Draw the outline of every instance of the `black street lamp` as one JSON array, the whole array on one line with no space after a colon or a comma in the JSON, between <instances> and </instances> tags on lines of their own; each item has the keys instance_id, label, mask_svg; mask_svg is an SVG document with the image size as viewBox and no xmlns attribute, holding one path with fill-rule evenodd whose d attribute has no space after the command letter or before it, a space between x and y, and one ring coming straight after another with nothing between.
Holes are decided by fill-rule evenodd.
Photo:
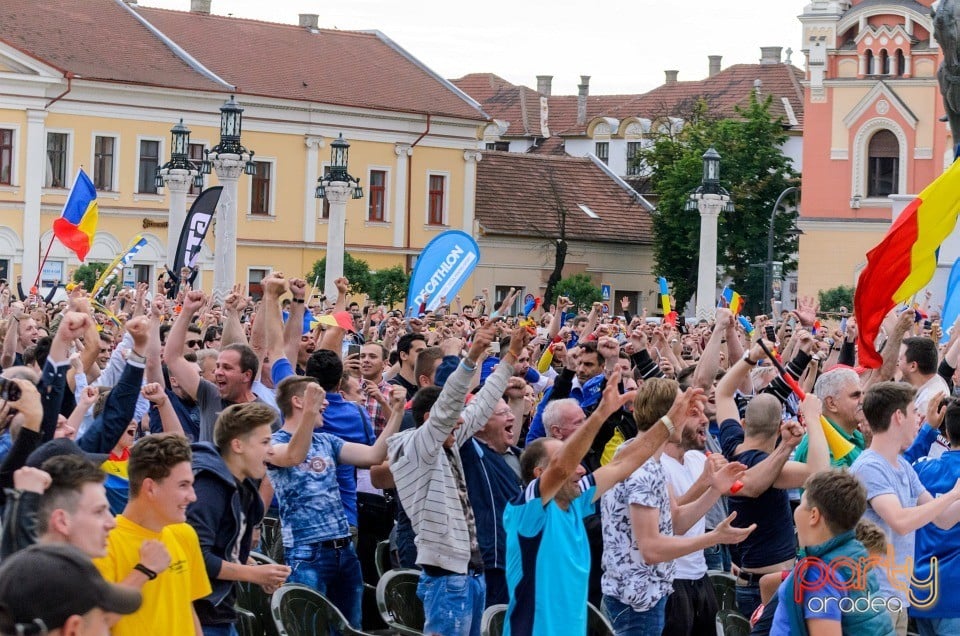
<instances>
[{"instance_id":1,"label":"black street lamp","mask_svg":"<svg viewBox=\"0 0 960 636\"><path fill-rule=\"evenodd\" d=\"M684 206L685 211L694 212L699 211L699 202L704 194L720 195L727 198L723 212L731 213L736 211L731 196L720 184L720 166L721 156L712 145L702 156L703 168L701 185L691 192Z\"/></svg>"},{"instance_id":2,"label":"black street lamp","mask_svg":"<svg viewBox=\"0 0 960 636\"><path fill-rule=\"evenodd\" d=\"M202 165L203 174L210 174L212 169L211 155L216 156L227 154L242 156L246 155L247 159L244 168L244 173L248 175L254 175L256 171L256 165L253 160L254 152L243 147L241 143L242 123L242 114L244 109L237 103L233 95L221 106L220 143L210 150L205 150L205 158Z\"/></svg>"},{"instance_id":3,"label":"black street lamp","mask_svg":"<svg viewBox=\"0 0 960 636\"><path fill-rule=\"evenodd\" d=\"M763 293L764 299L763 310L765 313L770 304L771 299L773 296L773 292L774 274L773 270L774 264L774 227L776 215L782 202L789 195L800 190L794 186L790 186L782 191L778 197L771 211L770 220L768 229L767 256L764 272L764 289ZM802 230L794 226L787 232L792 235L803 234ZM776 320L775 314L773 319Z\"/></svg>"},{"instance_id":4,"label":"black street lamp","mask_svg":"<svg viewBox=\"0 0 960 636\"><path fill-rule=\"evenodd\" d=\"M315 194L315 198L326 198L326 188L333 183L339 182L353 185L352 199L359 199L363 197L363 191L358 178L351 176L348 172L349 143L343 137L341 132L337 139L331 142L331 153L329 173L319 178Z\"/></svg>"},{"instance_id":5,"label":"black street lamp","mask_svg":"<svg viewBox=\"0 0 960 636\"><path fill-rule=\"evenodd\" d=\"M193 177L193 185L198 188L203 188L203 175L202 166L189 160L190 130L184 125L182 117L177 124L171 129L171 160L156 169L155 184L158 189L164 187L165 177L172 170L184 170L189 171Z\"/></svg>"}]
</instances>

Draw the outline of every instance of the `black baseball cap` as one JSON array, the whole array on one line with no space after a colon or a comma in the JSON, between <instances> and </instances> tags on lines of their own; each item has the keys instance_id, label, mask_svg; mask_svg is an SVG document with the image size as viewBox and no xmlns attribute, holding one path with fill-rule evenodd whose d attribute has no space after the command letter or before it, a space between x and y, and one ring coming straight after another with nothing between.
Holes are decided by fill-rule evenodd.
<instances>
[{"instance_id":1,"label":"black baseball cap","mask_svg":"<svg viewBox=\"0 0 960 636\"><path fill-rule=\"evenodd\" d=\"M85 457L96 465L99 466L109 459L109 454L97 453L93 453L85 451L75 442L67 438L58 438L44 443L31 452L25 463L26 466L37 468L41 468L43 463L48 459L62 455L77 455Z\"/></svg>"},{"instance_id":2,"label":"black baseball cap","mask_svg":"<svg viewBox=\"0 0 960 636\"><path fill-rule=\"evenodd\" d=\"M142 600L140 592L135 589L107 582L94 565L89 557L76 547L66 544L37 544L20 551L5 559L0 567L0 632L16 634L42 634L61 628L70 616L77 615L83 616L95 607L107 612L124 615L131 614L140 608Z\"/></svg>"}]
</instances>

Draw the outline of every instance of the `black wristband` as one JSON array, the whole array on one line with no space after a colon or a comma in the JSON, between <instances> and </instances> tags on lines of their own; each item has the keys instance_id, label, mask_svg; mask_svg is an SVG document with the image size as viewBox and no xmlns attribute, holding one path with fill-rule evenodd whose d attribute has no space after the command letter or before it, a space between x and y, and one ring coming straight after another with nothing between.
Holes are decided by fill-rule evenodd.
<instances>
[{"instance_id":1,"label":"black wristband","mask_svg":"<svg viewBox=\"0 0 960 636\"><path fill-rule=\"evenodd\" d=\"M294 303L301 304L305 304L305 300L303 299L294 298L293 301Z\"/></svg>"},{"instance_id":2,"label":"black wristband","mask_svg":"<svg viewBox=\"0 0 960 636\"><path fill-rule=\"evenodd\" d=\"M157 578L158 573L148 568L141 563L137 563L134 567L134 570L138 571L147 576L149 580L153 580Z\"/></svg>"}]
</instances>

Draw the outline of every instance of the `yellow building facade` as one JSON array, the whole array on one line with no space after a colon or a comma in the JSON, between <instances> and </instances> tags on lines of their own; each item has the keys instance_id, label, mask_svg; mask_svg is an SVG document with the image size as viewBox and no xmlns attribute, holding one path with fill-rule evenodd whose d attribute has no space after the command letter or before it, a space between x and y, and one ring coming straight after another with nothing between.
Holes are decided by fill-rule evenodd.
<instances>
[{"instance_id":1,"label":"yellow building facade","mask_svg":"<svg viewBox=\"0 0 960 636\"><path fill-rule=\"evenodd\" d=\"M325 255L327 228L323 201L314 197L317 181L330 161L330 142L342 134L350 144L349 172L360 180L365 197L347 202L345 251L368 262L373 270L398 265L409 267L425 244L447 228L472 231L478 142L487 118L478 105L378 32L352 33L317 29L315 16L301 16L301 26L263 23L212 15L141 8L114 0L93 0L61 6L38 5L28 0L12 0L16 20L0 21L0 277L23 276L25 288L32 283L46 250L51 247L41 278L48 284L55 278L66 279L80 261L58 241L51 242L53 221L59 216L76 173L82 168L97 184L100 221L88 262L109 262L140 232L148 241L126 274L127 281L156 279L167 259L167 243L178 239L180 228L168 228L169 194L154 185L155 169L170 160L171 128L180 119L191 131L191 157L197 160L220 141L220 107L233 93L243 109L242 145L255 152L256 176L241 175L237 198L236 281L254 284L270 270L301 276ZM239 60L222 60L195 40L192 29L274 42L265 52L268 69L254 68ZM54 23L78 44L119 32L140 57L124 57L122 42L103 49L100 59L83 59L83 50L47 40L43 27ZM315 71L296 72L299 58L337 66L334 76L309 88ZM200 284L208 290L213 283L213 226L200 257ZM376 82L368 82L366 62L372 59L383 72ZM205 176L205 186L218 185L216 173ZM330 59L351 46L347 59ZM27 20L37 29L23 29ZM187 197L188 209L197 192Z\"/></svg>"}]
</instances>

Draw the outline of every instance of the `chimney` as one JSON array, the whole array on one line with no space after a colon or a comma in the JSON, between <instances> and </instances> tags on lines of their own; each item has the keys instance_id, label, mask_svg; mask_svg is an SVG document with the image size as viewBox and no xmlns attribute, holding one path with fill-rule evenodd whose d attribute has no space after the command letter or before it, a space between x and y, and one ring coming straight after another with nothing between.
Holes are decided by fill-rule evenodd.
<instances>
[{"instance_id":1,"label":"chimney","mask_svg":"<svg viewBox=\"0 0 960 636\"><path fill-rule=\"evenodd\" d=\"M589 93L589 84L590 76L581 76L581 82L578 86L577 115L577 125L583 125L586 123L587 113L587 100Z\"/></svg>"},{"instance_id":2,"label":"chimney","mask_svg":"<svg viewBox=\"0 0 960 636\"><path fill-rule=\"evenodd\" d=\"M709 66L708 77L711 77L717 74L721 71L721 65L722 55L708 55Z\"/></svg>"},{"instance_id":3,"label":"chimney","mask_svg":"<svg viewBox=\"0 0 960 636\"><path fill-rule=\"evenodd\" d=\"M677 83L679 71L677 70L665 70L665 83L669 85L669 84L673 84Z\"/></svg>"},{"instance_id":4,"label":"chimney","mask_svg":"<svg viewBox=\"0 0 960 636\"><path fill-rule=\"evenodd\" d=\"M772 47L761 47L761 55L760 64L768 65L771 64L781 64L782 47L770 46Z\"/></svg>"},{"instance_id":5,"label":"chimney","mask_svg":"<svg viewBox=\"0 0 960 636\"><path fill-rule=\"evenodd\" d=\"M208 15L211 13L211 0L191 0L191 7L190 11L193 13Z\"/></svg>"},{"instance_id":6,"label":"chimney","mask_svg":"<svg viewBox=\"0 0 960 636\"><path fill-rule=\"evenodd\" d=\"M299 16L299 26L310 29L318 29L318 14L308 14L301 13Z\"/></svg>"},{"instance_id":7,"label":"chimney","mask_svg":"<svg viewBox=\"0 0 960 636\"><path fill-rule=\"evenodd\" d=\"M552 88L552 75L537 75L537 91L541 96L550 97Z\"/></svg>"}]
</instances>

